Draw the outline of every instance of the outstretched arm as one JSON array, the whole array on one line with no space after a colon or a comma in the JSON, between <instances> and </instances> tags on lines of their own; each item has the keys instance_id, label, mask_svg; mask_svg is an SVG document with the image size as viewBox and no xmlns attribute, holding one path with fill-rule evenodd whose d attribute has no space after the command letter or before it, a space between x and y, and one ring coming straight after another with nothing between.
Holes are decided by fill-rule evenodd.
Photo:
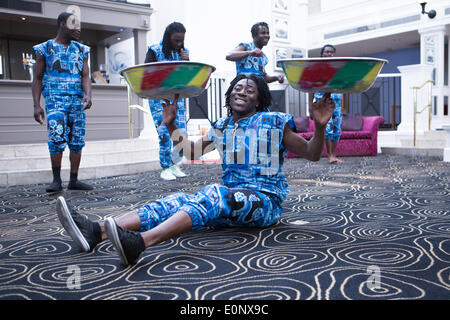
<instances>
[{"instance_id":1,"label":"outstretched arm","mask_svg":"<svg viewBox=\"0 0 450 320\"><path fill-rule=\"evenodd\" d=\"M334 109L334 103L330 97L331 93L326 93L321 100L314 103L311 110L315 125L314 136L308 141L299 135L298 135L291 130L288 125L285 126L282 144L290 151L299 155L308 160L315 161L319 161L323 151L325 138L325 128L328 121L332 116Z\"/></svg>"},{"instance_id":2,"label":"outstretched arm","mask_svg":"<svg viewBox=\"0 0 450 320\"><path fill-rule=\"evenodd\" d=\"M167 128L169 132L174 145L188 160L193 160L197 159L201 156L215 149L214 145L209 139L206 134L199 139L195 142L189 140L178 128L175 123L175 120L177 112L177 104L179 96L178 93L172 103L168 100L164 100L166 104L163 104L163 121Z\"/></svg>"},{"instance_id":3,"label":"outstretched arm","mask_svg":"<svg viewBox=\"0 0 450 320\"><path fill-rule=\"evenodd\" d=\"M231 51L226 55L226 60L231 61L238 61L243 59L249 56L259 57L263 57L263 52L259 49L252 50L248 51L244 46L240 45Z\"/></svg>"}]
</instances>

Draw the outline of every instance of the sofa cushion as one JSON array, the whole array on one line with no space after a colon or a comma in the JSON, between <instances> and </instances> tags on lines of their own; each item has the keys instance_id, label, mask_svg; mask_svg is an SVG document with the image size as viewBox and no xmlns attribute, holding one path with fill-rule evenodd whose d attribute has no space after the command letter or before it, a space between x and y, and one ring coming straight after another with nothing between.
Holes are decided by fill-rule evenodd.
<instances>
[{"instance_id":1,"label":"sofa cushion","mask_svg":"<svg viewBox=\"0 0 450 320\"><path fill-rule=\"evenodd\" d=\"M307 132L310 130L309 125L309 117L305 116L296 116L298 117L294 117L294 122L296 130L296 132L300 133L303 132Z\"/></svg>"},{"instance_id":2,"label":"sofa cushion","mask_svg":"<svg viewBox=\"0 0 450 320\"><path fill-rule=\"evenodd\" d=\"M361 131L363 127L363 120L362 115L356 114L343 114L342 117L342 123L341 130L344 131Z\"/></svg>"},{"instance_id":3,"label":"sofa cushion","mask_svg":"<svg viewBox=\"0 0 450 320\"><path fill-rule=\"evenodd\" d=\"M369 139L369 141L372 137L371 132L369 131L343 131L342 130L340 139Z\"/></svg>"}]
</instances>

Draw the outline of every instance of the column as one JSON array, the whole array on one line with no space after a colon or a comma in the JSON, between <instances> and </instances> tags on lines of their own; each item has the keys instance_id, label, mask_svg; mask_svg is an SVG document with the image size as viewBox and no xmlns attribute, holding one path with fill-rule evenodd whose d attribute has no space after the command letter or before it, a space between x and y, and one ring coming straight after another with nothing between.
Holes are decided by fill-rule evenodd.
<instances>
[{"instance_id":1,"label":"column","mask_svg":"<svg viewBox=\"0 0 450 320\"><path fill-rule=\"evenodd\" d=\"M399 66L398 68L401 73L401 99L402 103L401 108L401 121L397 131L399 133L414 133L414 97L412 87L417 87L422 85L426 81L432 79L432 75L433 67L429 65L424 65L420 64L418 65L413 65ZM418 91L417 106L418 111L424 108L428 103L429 90L427 85L424 88ZM428 129L428 113L425 111L417 115L417 133L421 132L422 133Z\"/></svg>"},{"instance_id":2,"label":"column","mask_svg":"<svg viewBox=\"0 0 450 320\"><path fill-rule=\"evenodd\" d=\"M432 114L432 129L441 128L443 123L445 122L444 111L444 96L448 95L448 86L444 86L445 69L445 38L448 34L447 28L443 25L433 26L423 28L418 30L421 36L421 64L428 65L433 68L433 75L432 79L435 83L433 87L433 94L435 103Z\"/></svg>"}]
</instances>

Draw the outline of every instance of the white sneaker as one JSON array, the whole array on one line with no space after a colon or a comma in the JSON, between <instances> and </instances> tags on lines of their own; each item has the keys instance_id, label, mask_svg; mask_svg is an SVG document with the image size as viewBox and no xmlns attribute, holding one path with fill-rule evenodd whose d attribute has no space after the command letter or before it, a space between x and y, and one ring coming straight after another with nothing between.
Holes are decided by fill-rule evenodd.
<instances>
[{"instance_id":1,"label":"white sneaker","mask_svg":"<svg viewBox=\"0 0 450 320\"><path fill-rule=\"evenodd\" d=\"M171 168L167 168L162 170L160 175L161 179L166 180L175 180L176 178L176 177L172 172Z\"/></svg>"},{"instance_id":2,"label":"white sneaker","mask_svg":"<svg viewBox=\"0 0 450 320\"><path fill-rule=\"evenodd\" d=\"M177 165L173 165L168 169L171 169L172 174L176 177L178 178L185 177L188 175L186 174L182 171L181 170L179 166Z\"/></svg>"}]
</instances>

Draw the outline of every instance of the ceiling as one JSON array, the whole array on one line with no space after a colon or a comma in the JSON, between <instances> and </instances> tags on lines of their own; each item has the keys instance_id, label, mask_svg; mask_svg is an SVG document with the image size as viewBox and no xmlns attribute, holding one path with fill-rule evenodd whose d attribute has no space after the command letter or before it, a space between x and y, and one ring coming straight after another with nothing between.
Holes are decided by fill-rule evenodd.
<instances>
[{"instance_id":1,"label":"ceiling","mask_svg":"<svg viewBox=\"0 0 450 320\"><path fill-rule=\"evenodd\" d=\"M420 35L416 30L408 32L392 35L355 42L335 45L332 40L327 41L336 47L339 56L367 56L371 54L415 47L420 47ZM312 49L308 51L309 57L320 57L320 48L316 49Z\"/></svg>"}]
</instances>

